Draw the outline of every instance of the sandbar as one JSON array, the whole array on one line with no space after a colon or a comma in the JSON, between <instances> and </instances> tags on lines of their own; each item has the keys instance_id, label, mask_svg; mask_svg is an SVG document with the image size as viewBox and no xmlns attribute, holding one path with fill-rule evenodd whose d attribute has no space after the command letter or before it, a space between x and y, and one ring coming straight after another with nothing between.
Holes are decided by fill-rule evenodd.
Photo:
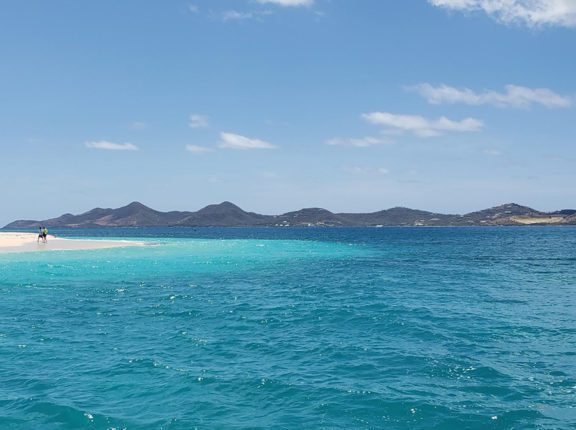
<instances>
[{"instance_id":1,"label":"sandbar","mask_svg":"<svg viewBox=\"0 0 576 430\"><path fill-rule=\"evenodd\" d=\"M51 235L47 236L47 243L37 242L38 235L34 233L8 232L0 232L0 253L30 252L39 251L78 250L88 250L114 248L136 246L141 246L146 245L142 242L123 240L100 240L78 239L70 239L58 238Z\"/></svg>"}]
</instances>

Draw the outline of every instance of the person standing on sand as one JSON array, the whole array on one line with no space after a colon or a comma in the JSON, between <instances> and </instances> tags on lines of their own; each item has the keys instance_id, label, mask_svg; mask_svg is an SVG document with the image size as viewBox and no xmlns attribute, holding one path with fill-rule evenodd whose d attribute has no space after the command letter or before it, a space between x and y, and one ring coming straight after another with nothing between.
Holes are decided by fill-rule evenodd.
<instances>
[{"instance_id":1,"label":"person standing on sand","mask_svg":"<svg viewBox=\"0 0 576 430\"><path fill-rule=\"evenodd\" d=\"M42 242L43 240L44 242L43 231L42 227L39 227L38 242L39 243L42 238Z\"/></svg>"},{"instance_id":2,"label":"person standing on sand","mask_svg":"<svg viewBox=\"0 0 576 430\"><path fill-rule=\"evenodd\" d=\"M46 243L47 243L47 239L48 231L47 227L43 227L42 232L43 238L43 242Z\"/></svg>"}]
</instances>

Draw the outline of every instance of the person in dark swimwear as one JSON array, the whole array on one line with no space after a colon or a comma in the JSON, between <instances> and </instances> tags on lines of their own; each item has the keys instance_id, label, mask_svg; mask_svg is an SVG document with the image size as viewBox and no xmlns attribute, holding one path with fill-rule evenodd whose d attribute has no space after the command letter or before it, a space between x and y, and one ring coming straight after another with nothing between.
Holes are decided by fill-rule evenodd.
<instances>
[{"instance_id":1,"label":"person in dark swimwear","mask_svg":"<svg viewBox=\"0 0 576 430\"><path fill-rule=\"evenodd\" d=\"M47 239L48 231L47 227L43 227L42 229L43 241L45 243L47 243Z\"/></svg>"},{"instance_id":2,"label":"person in dark swimwear","mask_svg":"<svg viewBox=\"0 0 576 430\"><path fill-rule=\"evenodd\" d=\"M39 244L40 240L44 241L43 235L43 231L42 227L39 227L38 242Z\"/></svg>"}]
</instances>

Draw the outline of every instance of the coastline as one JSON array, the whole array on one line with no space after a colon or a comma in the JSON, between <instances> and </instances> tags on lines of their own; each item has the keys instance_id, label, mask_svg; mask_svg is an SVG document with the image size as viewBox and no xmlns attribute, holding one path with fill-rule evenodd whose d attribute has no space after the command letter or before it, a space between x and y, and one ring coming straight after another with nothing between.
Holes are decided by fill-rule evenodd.
<instances>
[{"instance_id":1,"label":"coastline","mask_svg":"<svg viewBox=\"0 0 576 430\"><path fill-rule=\"evenodd\" d=\"M0 253L13 253L47 251L55 251L68 250L73 251L103 249L139 246L144 246L144 242L131 241L127 240L101 240L79 239L71 239L57 238L49 234L47 243L37 242L37 234L33 233L11 232L0 232Z\"/></svg>"}]
</instances>

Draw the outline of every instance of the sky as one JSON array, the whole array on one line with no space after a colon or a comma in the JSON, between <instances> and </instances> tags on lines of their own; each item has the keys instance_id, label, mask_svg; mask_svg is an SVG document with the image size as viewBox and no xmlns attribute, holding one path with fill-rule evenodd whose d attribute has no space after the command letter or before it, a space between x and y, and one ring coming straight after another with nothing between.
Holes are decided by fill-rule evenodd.
<instances>
[{"instance_id":1,"label":"sky","mask_svg":"<svg viewBox=\"0 0 576 430\"><path fill-rule=\"evenodd\" d=\"M250 211L277 214L306 207L321 207L337 212L366 212L401 206L447 213L464 213L514 201L543 211L576 207L576 0L97 0L22 0L2 2L0 17L0 225L16 219L41 219L103 207L119 207L136 200L159 210L195 210L227 199Z\"/></svg>"}]
</instances>

